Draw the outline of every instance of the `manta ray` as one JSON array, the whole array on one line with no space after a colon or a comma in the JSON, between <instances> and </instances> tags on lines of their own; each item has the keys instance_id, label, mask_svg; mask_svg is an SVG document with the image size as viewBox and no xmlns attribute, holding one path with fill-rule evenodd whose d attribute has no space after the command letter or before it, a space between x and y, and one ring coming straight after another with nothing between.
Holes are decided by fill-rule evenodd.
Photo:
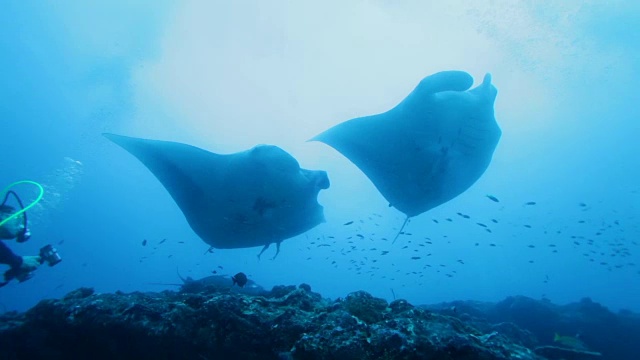
<instances>
[{"instance_id":1,"label":"manta ray","mask_svg":"<svg viewBox=\"0 0 640 360\"><path fill-rule=\"evenodd\" d=\"M443 71L424 78L412 92L396 106L384 113L352 119L337 125L314 137L310 141L319 141L331 146L351 161L369 178L391 206L404 213L406 217L403 228L411 218L451 200L465 191L477 181L489 166L495 149L501 136L501 131L494 117L494 106L497 90L491 83L491 74L486 74L482 83L472 90L473 79L468 73L461 71Z\"/></svg>"},{"instance_id":2,"label":"manta ray","mask_svg":"<svg viewBox=\"0 0 640 360\"><path fill-rule=\"evenodd\" d=\"M174 142L143 139L110 134L103 135L122 147L141 161L163 185L180 208L193 231L205 242L213 248L226 249L263 246L259 256L274 242L277 246L276 257L282 241L300 234L325 221L323 208L316 200L320 190L328 188L330 184L326 172L302 169L296 159L279 147L271 145L259 145L245 151L229 154L216 154L190 145Z\"/></svg>"},{"instance_id":3,"label":"manta ray","mask_svg":"<svg viewBox=\"0 0 640 360\"><path fill-rule=\"evenodd\" d=\"M174 286L179 286L182 293L199 293L207 291L222 291L237 292L248 295L263 296L269 293L269 292L252 280L248 279L246 284L242 287L234 286L233 279L230 275L212 275L197 279L194 279L188 276L185 278L177 270L177 275L183 283L168 283L158 282L150 283L151 285Z\"/></svg>"}]
</instances>

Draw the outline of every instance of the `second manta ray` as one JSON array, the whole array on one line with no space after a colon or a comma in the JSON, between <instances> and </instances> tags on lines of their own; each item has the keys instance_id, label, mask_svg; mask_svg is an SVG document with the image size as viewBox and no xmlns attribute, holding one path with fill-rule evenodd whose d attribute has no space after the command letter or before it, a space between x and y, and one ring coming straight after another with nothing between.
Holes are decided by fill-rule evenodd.
<instances>
[{"instance_id":1,"label":"second manta ray","mask_svg":"<svg viewBox=\"0 0 640 360\"><path fill-rule=\"evenodd\" d=\"M326 172L302 169L294 158L279 147L268 145L260 145L246 151L224 155L212 153L189 145L173 142L141 139L111 134L103 134L138 158L160 181L181 209L191 227L201 239L213 247L223 249L262 246L261 255L272 242L277 244L276 257L282 241L302 233L325 221L322 207L317 201L319 190L329 188L329 181Z\"/></svg>"},{"instance_id":2,"label":"second manta ray","mask_svg":"<svg viewBox=\"0 0 640 360\"><path fill-rule=\"evenodd\" d=\"M364 172L390 204L406 215L405 226L408 219L449 201L465 191L478 180L488 167L501 135L501 131L494 117L494 106L497 90L491 83L491 77L488 73L479 87L469 90L474 80L468 73L461 71L443 71L427 77L398 105L385 113L353 119L337 125L311 139L326 143L340 152Z\"/></svg>"}]
</instances>

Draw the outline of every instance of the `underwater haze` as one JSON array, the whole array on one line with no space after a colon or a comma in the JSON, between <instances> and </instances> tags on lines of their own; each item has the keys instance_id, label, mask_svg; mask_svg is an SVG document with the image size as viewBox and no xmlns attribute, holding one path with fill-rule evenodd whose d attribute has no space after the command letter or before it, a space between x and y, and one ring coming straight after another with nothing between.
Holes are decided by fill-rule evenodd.
<instances>
[{"instance_id":1,"label":"underwater haze","mask_svg":"<svg viewBox=\"0 0 640 360\"><path fill-rule=\"evenodd\" d=\"M5 1L0 12L0 81L1 188L25 178L44 185L44 199L28 211L32 237L27 243L6 242L18 255L35 255L44 244L54 244L64 260L53 267L41 266L28 282L13 282L0 289L0 310L26 310L44 298L57 298L83 285L99 292L175 290L179 275L197 277L243 272L262 287L306 283L326 297L336 298L361 289L383 299L404 298L416 305L466 299L496 301L517 294L564 304L588 297L612 309L640 310L640 141L640 93L635 82L640 78L640 2L631 1L399 1L245 2L173 1L135 2ZM449 202L412 218L395 243L391 244L406 216L390 206L362 171L331 147L306 140L347 119L384 112L399 103L426 76L451 68L471 73L476 87L489 72L498 91L494 115L503 133L488 169L472 187ZM261 144L276 144L296 158L304 169L326 170L332 186L318 195L327 221L283 243L276 259L274 245L258 260L261 247L206 250L210 247L195 234L169 193L142 163L101 135L106 132L142 138L180 142L225 155ZM13 188L26 203L35 200L37 191L26 184Z\"/></svg>"}]
</instances>

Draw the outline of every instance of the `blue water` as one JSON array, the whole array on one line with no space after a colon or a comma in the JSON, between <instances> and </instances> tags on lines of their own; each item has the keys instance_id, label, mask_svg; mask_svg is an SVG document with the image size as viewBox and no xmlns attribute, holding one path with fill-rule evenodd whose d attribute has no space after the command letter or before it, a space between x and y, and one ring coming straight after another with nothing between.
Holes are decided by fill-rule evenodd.
<instances>
[{"instance_id":1,"label":"blue water","mask_svg":"<svg viewBox=\"0 0 640 360\"><path fill-rule=\"evenodd\" d=\"M27 178L45 185L45 198L30 213L32 239L25 244L8 243L18 255L34 254L46 243L55 244L64 260L55 267L42 266L31 280L0 288L1 310L26 310L42 299L59 297L80 286L94 287L98 292L160 291L180 282L176 272L195 277L243 272L262 286L305 283L332 299L362 289L382 298L402 297L416 304L462 299L495 301L516 293L564 304L587 296L613 309L640 310L640 189L638 164L640 121L640 97L635 80L640 79L640 44L636 40L640 25L640 5L636 2L514 2L504 0L454 4L393 3L385 1L300 3L245 2L241 5L212 2L154 2L154 6L132 5L125 1L91 5L73 1L53 2L5 1L0 12L0 165L0 187ZM381 238L393 238L404 216L388 204L358 169L330 147L306 139L349 118L386 111L407 95L424 76L446 69L466 70L478 82L489 71L498 90L495 112L503 134L489 169L472 188L448 203L414 218L394 246ZM220 153L238 152L260 143L276 144L295 156L304 168L327 170L333 186L319 195L328 221L298 237L284 241L278 258L269 261L273 248L258 262L259 248L206 251L208 246L194 234L166 190L138 160L101 136L102 132L182 142ZM15 189L27 201L35 199L36 191L25 185ZM350 244L348 236L365 235L366 239ZM491 223L492 234L475 223ZM487 199L487 193L500 198L499 204Z\"/></svg>"}]
</instances>

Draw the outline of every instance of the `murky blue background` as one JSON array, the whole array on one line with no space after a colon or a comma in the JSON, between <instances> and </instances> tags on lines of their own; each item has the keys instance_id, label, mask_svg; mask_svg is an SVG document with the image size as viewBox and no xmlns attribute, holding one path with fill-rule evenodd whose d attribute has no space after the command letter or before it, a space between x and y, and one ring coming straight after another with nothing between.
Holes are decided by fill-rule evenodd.
<instances>
[{"instance_id":1,"label":"murky blue background","mask_svg":"<svg viewBox=\"0 0 640 360\"><path fill-rule=\"evenodd\" d=\"M8 243L20 255L35 254L43 244L54 243L65 260L54 268L40 267L34 279L0 288L1 310L27 309L43 298L58 297L80 286L94 287L99 292L171 289L154 283L179 283L176 271L195 277L243 271L262 286L307 283L327 297L339 297L360 289L390 300L394 294L416 304L458 299L497 300L516 293L564 304L587 296L611 308L640 310L640 199L639 166L640 98L636 82L640 75L640 5L631 1L514 2L506 1L445 2L327 1L317 3L248 1L237 4L201 1L136 3L115 1L92 5L74 1L5 1L0 12L0 188L23 178L38 181L46 187L45 199L29 212L33 237L25 244ZM393 238L404 216L388 206L363 173L329 146L304 141L328 127L351 118L385 111L405 97L424 76L446 69L467 70L478 82L489 71L498 90L495 115L504 133L488 171L470 190L448 203L413 219L394 246L381 238ZM240 151L259 143L277 144L295 156L304 168L327 170L333 186L320 194L328 222L284 243L276 261L255 259L260 248L217 251L203 256L208 246L192 232L180 211L154 176L135 158L100 135L106 131L125 135L183 142L221 153ZM27 202L35 197L36 190L24 185L16 189ZM498 219L490 234L475 222L490 223ZM487 193L499 197L499 204L488 200Z\"/></svg>"}]
</instances>

